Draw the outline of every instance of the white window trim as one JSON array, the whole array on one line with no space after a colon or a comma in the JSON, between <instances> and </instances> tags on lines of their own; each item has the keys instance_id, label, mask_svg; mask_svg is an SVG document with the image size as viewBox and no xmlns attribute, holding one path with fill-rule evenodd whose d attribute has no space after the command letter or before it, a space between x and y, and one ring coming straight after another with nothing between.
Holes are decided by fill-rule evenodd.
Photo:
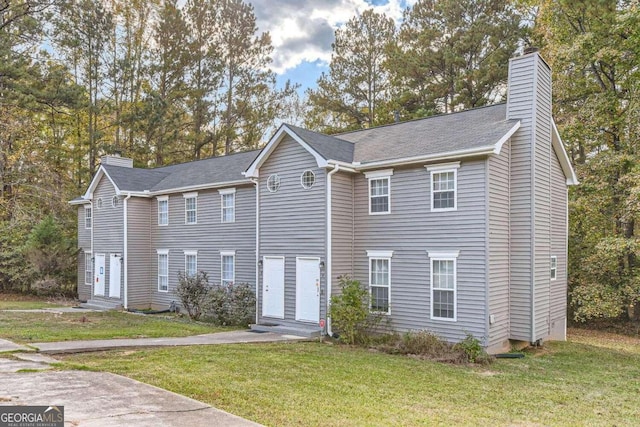
<instances>
[{"instance_id":1,"label":"white window trim","mask_svg":"<svg viewBox=\"0 0 640 427\"><path fill-rule=\"evenodd\" d=\"M236 251L234 250L232 251L220 251L221 273L220 279L220 283L223 287L224 285L224 258L225 256L229 257L229 256L233 258L233 267L231 283L235 285L235 278L236 256Z\"/></svg>"},{"instance_id":2,"label":"white window trim","mask_svg":"<svg viewBox=\"0 0 640 427\"><path fill-rule=\"evenodd\" d=\"M452 162L448 163L443 163L424 166L430 174L430 193L431 197L430 202L430 212L440 212L457 211L458 206L457 193L458 186L457 183L457 171L460 166L460 162ZM454 207L450 208L434 208L434 191L433 187L434 177L435 174L445 173L452 172L454 175Z\"/></svg>"},{"instance_id":3,"label":"white window trim","mask_svg":"<svg viewBox=\"0 0 640 427\"><path fill-rule=\"evenodd\" d=\"M554 255L550 257L550 280L553 281L557 280L557 271L558 269L557 256ZM554 265L554 260L555 262L555 268Z\"/></svg>"},{"instance_id":4,"label":"white window trim","mask_svg":"<svg viewBox=\"0 0 640 427\"><path fill-rule=\"evenodd\" d=\"M169 224L169 197L170 196L167 195L163 196L159 196L156 198L157 200L158 222L158 226L168 226ZM167 204L167 222L165 223L160 223L160 211L159 206L160 208L160 202L166 202Z\"/></svg>"},{"instance_id":5,"label":"white window trim","mask_svg":"<svg viewBox=\"0 0 640 427\"><path fill-rule=\"evenodd\" d=\"M275 193L279 190L281 185L281 181L282 181L278 173L273 173L267 177L266 184L267 190L271 193ZM278 181L278 185L276 189L272 189L269 184L269 182L273 176Z\"/></svg>"},{"instance_id":6,"label":"white window trim","mask_svg":"<svg viewBox=\"0 0 640 427\"><path fill-rule=\"evenodd\" d=\"M157 264L158 262L157 269L157 278L158 276L157 284L157 288L158 292L167 293L168 293L169 289L169 250L167 249L158 249L157 251L156 249L157 255ZM166 255L167 259L167 288L166 290L160 289L160 275L159 268L160 264L159 259L160 259L160 255Z\"/></svg>"},{"instance_id":7,"label":"white window trim","mask_svg":"<svg viewBox=\"0 0 640 427\"><path fill-rule=\"evenodd\" d=\"M198 192L193 192L189 193L183 193L183 197L185 200L185 225L192 225L197 224L198 210L198 205L197 201L198 197ZM190 199L195 199L195 221L193 222L188 222L187 207L187 200Z\"/></svg>"},{"instance_id":8,"label":"white window trim","mask_svg":"<svg viewBox=\"0 0 640 427\"><path fill-rule=\"evenodd\" d=\"M369 290L369 312L387 315L391 315L391 259L394 251L377 251L375 250L371 251L367 250L368 262L368 272L369 280L368 284ZM371 260L388 260L388 286L386 286L388 289L388 309L386 312L382 311L372 311L371 303L372 301L372 295L371 288L372 290L371 271ZM372 285L378 287L385 287L382 285Z\"/></svg>"},{"instance_id":9,"label":"white window trim","mask_svg":"<svg viewBox=\"0 0 640 427\"><path fill-rule=\"evenodd\" d=\"M429 263L430 273L430 319L435 321L456 322L457 320L457 261L460 251L441 252L437 251L427 251L427 254L430 259ZM448 318L436 317L433 315L434 311L434 298L433 275L433 261L453 261L453 279L454 283L453 294L454 307L453 305L454 317L452 318ZM451 289L444 289L447 290Z\"/></svg>"},{"instance_id":10,"label":"white window trim","mask_svg":"<svg viewBox=\"0 0 640 427\"><path fill-rule=\"evenodd\" d=\"M300 176L300 182L302 187L307 190L312 188L315 184L316 180L316 174L312 170L308 169L302 172ZM313 183L307 187L304 182L304 175L308 172L309 172L312 174L313 178Z\"/></svg>"},{"instance_id":11,"label":"white window trim","mask_svg":"<svg viewBox=\"0 0 640 427\"><path fill-rule=\"evenodd\" d=\"M93 276L94 278L93 269L93 257L92 252L91 250L83 252L85 253L84 279L85 285L87 285L91 286L93 283ZM89 283L86 279L87 277L87 271L91 272ZM87 255L89 255L89 263L87 263ZM90 268L88 270L87 269L87 264Z\"/></svg>"},{"instance_id":12,"label":"white window trim","mask_svg":"<svg viewBox=\"0 0 640 427\"><path fill-rule=\"evenodd\" d=\"M85 205L84 207L85 211L84 220L85 225L85 229L92 229L93 219L93 210L91 205ZM89 225L87 228L87 211L88 211L92 212L89 214L91 215Z\"/></svg>"},{"instance_id":13,"label":"white window trim","mask_svg":"<svg viewBox=\"0 0 640 427\"><path fill-rule=\"evenodd\" d=\"M391 213L391 185L390 178L393 174L393 169L386 169L382 170L378 170L369 172L364 172L365 177L368 179L368 203L369 215L387 215ZM380 180L382 179L386 179L387 183L388 192L387 196L388 200L388 207L387 211L379 212L371 212L371 184L372 180Z\"/></svg>"},{"instance_id":14,"label":"white window trim","mask_svg":"<svg viewBox=\"0 0 640 427\"><path fill-rule=\"evenodd\" d=\"M222 189L218 191L220 195L221 215L221 223L235 223L236 215L235 217L236 205L236 198L235 196L236 192L236 188L232 188L228 189ZM233 206L231 207L233 210L233 215L231 220L225 222L224 208L225 210L224 201L224 195L234 194L233 201Z\"/></svg>"},{"instance_id":15,"label":"white window trim","mask_svg":"<svg viewBox=\"0 0 640 427\"><path fill-rule=\"evenodd\" d=\"M187 257L190 256L195 256L195 271L197 275L198 267L198 257L197 259L198 251L196 250L186 250L182 252L184 253L185 270L185 275L187 272Z\"/></svg>"}]
</instances>

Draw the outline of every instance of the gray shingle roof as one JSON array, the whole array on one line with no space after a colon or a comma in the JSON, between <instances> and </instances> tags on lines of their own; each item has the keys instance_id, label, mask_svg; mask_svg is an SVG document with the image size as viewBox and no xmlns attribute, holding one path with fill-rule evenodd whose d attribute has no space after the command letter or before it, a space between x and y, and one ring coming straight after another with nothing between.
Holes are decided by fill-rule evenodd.
<instances>
[{"instance_id":1,"label":"gray shingle roof","mask_svg":"<svg viewBox=\"0 0 640 427\"><path fill-rule=\"evenodd\" d=\"M299 136L303 140L308 143L311 147L326 159L341 161L349 163L353 161L354 148L354 144L351 142L331 136L311 131L291 125L285 125Z\"/></svg>"},{"instance_id":2,"label":"gray shingle roof","mask_svg":"<svg viewBox=\"0 0 640 427\"><path fill-rule=\"evenodd\" d=\"M353 142L355 146L353 161L364 163L379 161L441 154L463 150L477 149L494 145L516 124L518 120L506 120L506 104L498 104L484 107L456 113L441 115L395 124L335 135L339 139Z\"/></svg>"},{"instance_id":3,"label":"gray shingle roof","mask_svg":"<svg viewBox=\"0 0 640 427\"><path fill-rule=\"evenodd\" d=\"M247 179L241 174L254 159L258 153L258 150L228 155L152 169L130 168L107 165L102 166L121 191L143 191L147 190L151 192L165 191L187 187L244 180Z\"/></svg>"}]
</instances>

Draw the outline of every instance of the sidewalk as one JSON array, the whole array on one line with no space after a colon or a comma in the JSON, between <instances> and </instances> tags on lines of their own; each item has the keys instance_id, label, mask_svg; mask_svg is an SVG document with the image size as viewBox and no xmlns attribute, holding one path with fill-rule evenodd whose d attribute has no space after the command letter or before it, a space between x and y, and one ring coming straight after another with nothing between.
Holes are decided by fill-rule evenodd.
<instances>
[{"instance_id":1,"label":"sidewalk","mask_svg":"<svg viewBox=\"0 0 640 427\"><path fill-rule=\"evenodd\" d=\"M51 342L45 343L30 343L30 347L36 348L41 353L51 354L68 353L75 353L127 348L184 346L195 345L211 345L220 344L274 342L305 340L309 338L292 335L286 335L274 333L259 333L241 330L183 337L163 338L142 338L120 339Z\"/></svg>"}]
</instances>

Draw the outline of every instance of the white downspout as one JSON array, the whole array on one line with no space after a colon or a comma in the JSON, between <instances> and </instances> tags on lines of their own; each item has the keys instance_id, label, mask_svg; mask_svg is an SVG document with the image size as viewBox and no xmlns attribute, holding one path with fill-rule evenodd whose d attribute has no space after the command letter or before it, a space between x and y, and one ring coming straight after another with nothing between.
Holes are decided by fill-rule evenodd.
<instances>
[{"instance_id":1,"label":"white downspout","mask_svg":"<svg viewBox=\"0 0 640 427\"><path fill-rule=\"evenodd\" d=\"M255 270L256 268L255 281L256 307L255 322L257 325L259 322L259 280L260 276L259 259L259 178L251 178L251 181L255 184L256 196L256 209L255 213L256 217L256 224L255 247Z\"/></svg>"},{"instance_id":2,"label":"white downspout","mask_svg":"<svg viewBox=\"0 0 640 427\"><path fill-rule=\"evenodd\" d=\"M327 261L326 270L327 292L327 302L326 306L327 314L327 320L326 324L327 330L327 334L329 337L333 336L331 324L331 319L329 315L329 311L332 291L332 193L331 176L340 170L340 165L335 164L334 168L327 175L327 246L327 253L326 257Z\"/></svg>"},{"instance_id":3,"label":"white downspout","mask_svg":"<svg viewBox=\"0 0 640 427\"><path fill-rule=\"evenodd\" d=\"M126 311L128 308L128 201L131 197L131 193L129 193L124 200L123 206L124 214L124 229L123 256L124 260L123 264L124 274L124 302L123 306Z\"/></svg>"}]
</instances>

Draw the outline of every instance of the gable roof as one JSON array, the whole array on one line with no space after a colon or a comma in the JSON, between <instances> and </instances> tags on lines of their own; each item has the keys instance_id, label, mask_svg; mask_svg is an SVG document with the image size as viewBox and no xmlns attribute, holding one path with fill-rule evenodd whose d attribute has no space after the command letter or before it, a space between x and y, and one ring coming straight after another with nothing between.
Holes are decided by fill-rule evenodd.
<instances>
[{"instance_id":1,"label":"gable roof","mask_svg":"<svg viewBox=\"0 0 640 427\"><path fill-rule=\"evenodd\" d=\"M337 135L336 137L355 143L354 161L363 164L380 161L446 154L484 149L492 150L506 135L514 132L519 124L519 120L506 120L506 104L498 104L454 113L441 115Z\"/></svg>"},{"instance_id":2,"label":"gable roof","mask_svg":"<svg viewBox=\"0 0 640 427\"><path fill-rule=\"evenodd\" d=\"M204 188L249 182L250 181L241 174L256 156L258 150L238 153L152 169L133 168L102 164L94 177L85 195L70 202L75 205L91 199L92 195L103 176L107 177L114 187L117 194L134 193L139 196L151 196L165 192L185 191L191 189Z\"/></svg>"},{"instance_id":3,"label":"gable roof","mask_svg":"<svg viewBox=\"0 0 640 427\"><path fill-rule=\"evenodd\" d=\"M292 131L307 143L324 158L344 162L353 162L355 146L352 142L339 138L308 130L295 126L286 124L286 127Z\"/></svg>"}]
</instances>

